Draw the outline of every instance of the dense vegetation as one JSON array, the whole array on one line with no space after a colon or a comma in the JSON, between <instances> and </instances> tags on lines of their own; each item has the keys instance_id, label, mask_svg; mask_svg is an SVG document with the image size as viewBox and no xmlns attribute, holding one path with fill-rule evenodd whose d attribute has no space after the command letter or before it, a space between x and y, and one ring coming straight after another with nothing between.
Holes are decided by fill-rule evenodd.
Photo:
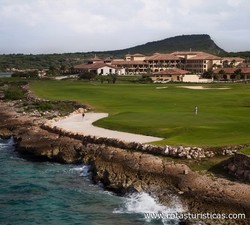
<instances>
[{"instance_id":1,"label":"dense vegetation","mask_svg":"<svg viewBox=\"0 0 250 225\"><path fill-rule=\"evenodd\" d=\"M78 53L70 54L49 54L31 55L33 54L28 55L20 54L0 55L0 71L4 71L8 68L25 69L50 69L52 70L53 68L62 69L68 68L77 63L81 62L84 58L84 54Z\"/></svg>"},{"instance_id":2,"label":"dense vegetation","mask_svg":"<svg viewBox=\"0 0 250 225\"><path fill-rule=\"evenodd\" d=\"M156 52L163 53L169 53L177 51L202 51L218 55L218 54L223 53L225 53L225 51L216 45L209 35L203 34L201 35L185 35L173 37L162 40L151 42L141 45L130 48L125 49L116 51L110 51L109 53L112 55L116 55L120 56L124 55L128 53L133 54L138 52L143 54L150 55Z\"/></svg>"},{"instance_id":3,"label":"dense vegetation","mask_svg":"<svg viewBox=\"0 0 250 225\"><path fill-rule=\"evenodd\" d=\"M110 117L97 122L96 124L103 127L130 132L156 136L166 138L160 144L185 145L198 145L213 146L249 143L250 123L249 119L250 107L250 86L246 84L226 84L227 90L221 90L215 88L225 87L225 84L211 84L205 86L216 89L198 90L192 90L180 87L176 84L161 85L149 84L130 84L122 83L112 84L96 82L66 81L37 81L31 84L32 89L38 96L52 100L72 100L87 104L97 111L106 112L110 113ZM193 107L198 105L198 115L195 115Z\"/></svg>"},{"instance_id":4,"label":"dense vegetation","mask_svg":"<svg viewBox=\"0 0 250 225\"><path fill-rule=\"evenodd\" d=\"M7 88L3 91L4 95L5 100L19 100L23 99L25 94L21 87L22 83L16 82L18 83L12 83L8 84Z\"/></svg>"},{"instance_id":5,"label":"dense vegetation","mask_svg":"<svg viewBox=\"0 0 250 225\"><path fill-rule=\"evenodd\" d=\"M86 59L97 55L104 58L110 56L116 58L121 58L126 54L141 53L147 55L152 54L156 52L163 53L168 53L176 51L190 51L190 49L193 51L202 51L211 53L216 55L225 56L237 56L249 59L250 55L250 52L228 53L216 45L209 35L185 35L173 37L158 41L151 42L141 45L121 50L99 52L77 53L53 54L28 55L20 54L0 55L0 71L4 71L9 68L24 69L50 69L52 74L63 73L68 70L73 66L81 63Z\"/></svg>"},{"instance_id":6,"label":"dense vegetation","mask_svg":"<svg viewBox=\"0 0 250 225\"><path fill-rule=\"evenodd\" d=\"M15 101L15 105L19 107L18 112L32 112L37 111L41 113L49 111L59 112L58 113L57 115L66 115L77 109L81 107L83 107L83 105L73 101L42 101L44 100L36 101L32 101L31 99L27 98L27 92L23 87L29 83L27 82L31 82L31 79L24 79L19 77L17 78L0 78L0 98L6 101ZM34 81L33 77L32 80Z\"/></svg>"}]
</instances>

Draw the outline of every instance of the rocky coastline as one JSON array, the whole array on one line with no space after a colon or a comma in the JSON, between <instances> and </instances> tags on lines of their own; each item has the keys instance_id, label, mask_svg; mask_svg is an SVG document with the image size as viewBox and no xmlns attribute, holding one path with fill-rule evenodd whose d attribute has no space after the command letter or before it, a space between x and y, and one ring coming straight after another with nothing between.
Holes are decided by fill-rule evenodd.
<instances>
[{"instance_id":1,"label":"rocky coastline","mask_svg":"<svg viewBox=\"0 0 250 225\"><path fill-rule=\"evenodd\" d=\"M150 152L136 149L132 143L130 149L122 147L121 145L108 144L96 138L76 137L44 127L45 118L24 114L17 113L15 105L11 102L0 101L0 137L7 137L13 136L16 141L17 151L24 156L31 156L36 159L54 161L62 163L82 163L90 165L93 175L93 182L97 183L100 182L104 185L106 189L122 194L132 191L144 191L154 193L160 200L163 204L170 201L169 194L177 195L190 212L195 213L207 212L220 213L244 213L248 219L240 220L222 220L218 224L250 224L250 185L242 182L232 181L207 174L192 171L187 165L177 162L156 151Z\"/></svg>"}]
</instances>

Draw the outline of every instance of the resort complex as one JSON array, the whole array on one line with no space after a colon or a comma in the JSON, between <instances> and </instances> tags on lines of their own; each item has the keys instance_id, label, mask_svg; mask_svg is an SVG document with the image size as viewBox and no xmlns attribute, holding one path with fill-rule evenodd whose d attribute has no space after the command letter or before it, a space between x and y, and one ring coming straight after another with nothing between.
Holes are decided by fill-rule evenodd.
<instances>
[{"instance_id":1,"label":"resort complex","mask_svg":"<svg viewBox=\"0 0 250 225\"><path fill-rule=\"evenodd\" d=\"M202 79L204 74L213 72L215 74L221 79L233 79L236 70L240 68L240 73L245 80L249 74L250 76L250 68L244 67L244 59L238 57L224 58L200 51L177 52L179 51L168 54L156 53L150 56L148 56L141 54L126 54L123 59L113 59L110 57L103 59L96 56L85 61L84 63L74 66L74 72L77 73L92 72L98 75L110 75L108 74L126 75L147 74L155 82L183 81L190 82L210 82L212 77L204 77L209 79Z\"/></svg>"}]
</instances>

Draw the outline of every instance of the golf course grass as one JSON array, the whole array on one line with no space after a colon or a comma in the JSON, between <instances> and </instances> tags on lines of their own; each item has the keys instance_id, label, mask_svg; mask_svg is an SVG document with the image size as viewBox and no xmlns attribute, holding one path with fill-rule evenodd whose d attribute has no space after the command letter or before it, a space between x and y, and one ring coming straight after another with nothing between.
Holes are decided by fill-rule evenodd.
<instances>
[{"instance_id":1,"label":"golf course grass","mask_svg":"<svg viewBox=\"0 0 250 225\"><path fill-rule=\"evenodd\" d=\"M108 112L110 116L97 122L96 125L111 129L154 136L163 137L163 141L156 144L183 145L214 146L232 145L250 143L250 85L244 84L207 84L202 86L215 89L196 90L179 87L190 84L113 84L103 84L96 82L70 81L36 81L30 84L31 89L37 96L51 100L75 100L88 105L97 112ZM195 115L194 109L197 105L199 114ZM226 87L230 89L216 89Z\"/></svg>"},{"instance_id":2,"label":"golf course grass","mask_svg":"<svg viewBox=\"0 0 250 225\"><path fill-rule=\"evenodd\" d=\"M241 152L245 154L250 155L250 148L245 149L241 150Z\"/></svg>"}]
</instances>

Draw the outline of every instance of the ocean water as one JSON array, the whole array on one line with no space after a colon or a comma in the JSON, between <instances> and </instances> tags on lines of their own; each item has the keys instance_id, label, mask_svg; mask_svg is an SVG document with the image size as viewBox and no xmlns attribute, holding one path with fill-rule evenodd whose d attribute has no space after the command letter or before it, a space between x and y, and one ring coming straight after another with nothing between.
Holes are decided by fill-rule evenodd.
<instances>
[{"instance_id":1,"label":"ocean water","mask_svg":"<svg viewBox=\"0 0 250 225\"><path fill-rule=\"evenodd\" d=\"M83 165L64 165L55 163L43 162L35 162L24 159L15 152L14 144L12 139L4 140L0 138L0 224L7 225L41 225L45 224L54 225L117 225L129 225L178 224L179 222L175 220L157 219L146 218L144 213L173 212L178 212L182 210L181 205L174 197L171 206L164 206L158 203L158 201L147 193L135 193L124 197L120 197L106 191L99 185L93 185L91 181L91 175L88 171L88 167Z\"/></svg>"}]
</instances>

